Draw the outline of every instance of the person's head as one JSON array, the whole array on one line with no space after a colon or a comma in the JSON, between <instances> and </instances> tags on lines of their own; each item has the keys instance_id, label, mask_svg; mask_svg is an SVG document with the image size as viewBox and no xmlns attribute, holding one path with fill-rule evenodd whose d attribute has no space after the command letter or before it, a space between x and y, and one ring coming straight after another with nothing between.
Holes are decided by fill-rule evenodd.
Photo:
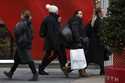
<instances>
[{"instance_id":1,"label":"person's head","mask_svg":"<svg viewBox=\"0 0 125 83\"><path fill-rule=\"evenodd\" d=\"M101 17L103 16L101 8L97 8L95 11L95 15Z\"/></svg>"},{"instance_id":2,"label":"person's head","mask_svg":"<svg viewBox=\"0 0 125 83\"><path fill-rule=\"evenodd\" d=\"M61 22L62 21L62 17L58 15L58 22Z\"/></svg>"},{"instance_id":3,"label":"person's head","mask_svg":"<svg viewBox=\"0 0 125 83\"><path fill-rule=\"evenodd\" d=\"M53 13L58 14L59 10L57 6L55 5L46 4L46 9L47 9L49 13Z\"/></svg>"},{"instance_id":4,"label":"person's head","mask_svg":"<svg viewBox=\"0 0 125 83\"><path fill-rule=\"evenodd\" d=\"M31 12L29 10L25 10L21 12L21 19L25 19L30 20L32 19Z\"/></svg>"},{"instance_id":5,"label":"person's head","mask_svg":"<svg viewBox=\"0 0 125 83\"><path fill-rule=\"evenodd\" d=\"M81 18L83 17L83 12L80 10L76 10L74 14L74 16L77 16Z\"/></svg>"}]
</instances>

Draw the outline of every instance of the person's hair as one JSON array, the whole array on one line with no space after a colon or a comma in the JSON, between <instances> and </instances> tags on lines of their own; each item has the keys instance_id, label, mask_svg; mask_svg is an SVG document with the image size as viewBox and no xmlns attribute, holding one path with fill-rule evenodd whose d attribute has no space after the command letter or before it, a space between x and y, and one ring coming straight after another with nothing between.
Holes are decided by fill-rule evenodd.
<instances>
[{"instance_id":1,"label":"person's hair","mask_svg":"<svg viewBox=\"0 0 125 83\"><path fill-rule=\"evenodd\" d=\"M1 16L0 19L0 27L5 27L5 23L3 19L2 18Z\"/></svg>"},{"instance_id":2,"label":"person's hair","mask_svg":"<svg viewBox=\"0 0 125 83\"><path fill-rule=\"evenodd\" d=\"M21 12L21 16L22 15L27 19L29 19L30 15L31 17L31 12L28 10L24 10Z\"/></svg>"},{"instance_id":3,"label":"person's hair","mask_svg":"<svg viewBox=\"0 0 125 83\"><path fill-rule=\"evenodd\" d=\"M95 12L95 16L96 14L98 17L99 13L101 13L102 12L100 7L98 8L96 8Z\"/></svg>"},{"instance_id":4,"label":"person's hair","mask_svg":"<svg viewBox=\"0 0 125 83\"><path fill-rule=\"evenodd\" d=\"M75 9L74 16L78 14L79 11L82 11L80 10L76 10Z\"/></svg>"}]
</instances>

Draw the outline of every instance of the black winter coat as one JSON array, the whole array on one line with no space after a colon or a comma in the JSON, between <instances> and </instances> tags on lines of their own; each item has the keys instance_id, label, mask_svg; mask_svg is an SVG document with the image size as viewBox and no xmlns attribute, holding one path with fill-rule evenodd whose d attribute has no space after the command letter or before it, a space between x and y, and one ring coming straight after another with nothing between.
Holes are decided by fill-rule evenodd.
<instances>
[{"instance_id":1,"label":"black winter coat","mask_svg":"<svg viewBox=\"0 0 125 83\"><path fill-rule=\"evenodd\" d=\"M31 22L27 21L29 20L24 19L22 20L17 23L15 28L14 29L14 30L16 41L17 46L21 48L31 48L32 46L32 45L33 31Z\"/></svg>"},{"instance_id":2,"label":"black winter coat","mask_svg":"<svg viewBox=\"0 0 125 83\"><path fill-rule=\"evenodd\" d=\"M84 41L82 41L86 36L85 29L83 23L82 24L82 19L76 16L74 16L69 20L68 24L70 29L71 29L72 33L72 41L70 46L72 46L69 48L76 49L84 47L83 46L82 42Z\"/></svg>"},{"instance_id":3,"label":"black winter coat","mask_svg":"<svg viewBox=\"0 0 125 83\"><path fill-rule=\"evenodd\" d=\"M46 33L45 31L46 35L44 38L45 38L45 42L44 40L45 44L45 50L49 50L53 49L56 50L60 49L60 45L62 41L61 42L62 39L61 38L60 23L58 21L58 16L56 14L52 13L50 13L50 15L46 17L43 21L42 25L45 25L40 27L42 28L45 27L46 29L45 28Z\"/></svg>"},{"instance_id":4,"label":"black winter coat","mask_svg":"<svg viewBox=\"0 0 125 83\"><path fill-rule=\"evenodd\" d=\"M14 31L16 42L17 50L16 48L16 53L14 57L15 62L17 62L21 64L26 64L30 62L32 62L32 60L31 55L32 57L31 52L32 45L33 31L31 22L27 21L29 20L24 19L20 21L19 21L14 29Z\"/></svg>"},{"instance_id":5,"label":"black winter coat","mask_svg":"<svg viewBox=\"0 0 125 83\"><path fill-rule=\"evenodd\" d=\"M101 41L99 35L98 34L100 30L100 29L103 25L103 22L101 18L100 17L96 17L98 18L96 19L93 27L92 28L90 23L89 26L86 28L88 28L87 32L89 39L89 46L88 50L87 59L88 63L94 62L95 63L100 64L104 64L104 59L105 51L105 47L103 41Z\"/></svg>"}]
</instances>

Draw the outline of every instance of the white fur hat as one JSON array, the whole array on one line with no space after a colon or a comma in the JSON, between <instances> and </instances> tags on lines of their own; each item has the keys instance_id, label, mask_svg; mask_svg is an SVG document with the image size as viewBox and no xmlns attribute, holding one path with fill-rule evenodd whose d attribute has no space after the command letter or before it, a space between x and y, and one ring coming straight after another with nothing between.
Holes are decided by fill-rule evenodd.
<instances>
[{"instance_id":1,"label":"white fur hat","mask_svg":"<svg viewBox=\"0 0 125 83\"><path fill-rule=\"evenodd\" d=\"M46 4L46 10L47 8L49 12L52 13L57 13L58 11L58 7L54 5Z\"/></svg>"}]
</instances>

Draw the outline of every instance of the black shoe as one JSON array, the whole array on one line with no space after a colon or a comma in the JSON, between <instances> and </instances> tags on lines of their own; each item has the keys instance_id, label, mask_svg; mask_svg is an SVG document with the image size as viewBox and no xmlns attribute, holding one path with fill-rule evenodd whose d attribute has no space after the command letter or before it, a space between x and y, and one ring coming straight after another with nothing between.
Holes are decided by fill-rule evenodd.
<instances>
[{"instance_id":1,"label":"black shoe","mask_svg":"<svg viewBox=\"0 0 125 83\"><path fill-rule=\"evenodd\" d=\"M5 76L6 76L10 79L12 79L12 75L14 75L10 72L8 72L4 71Z\"/></svg>"},{"instance_id":2,"label":"black shoe","mask_svg":"<svg viewBox=\"0 0 125 83\"><path fill-rule=\"evenodd\" d=\"M100 75L105 75L105 72L104 71L100 71Z\"/></svg>"},{"instance_id":3,"label":"black shoe","mask_svg":"<svg viewBox=\"0 0 125 83\"><path fill-rule=\"evenodd\" d=\"M70 73L74 70L72 70L70 69L72 68L68 68L67 72Z\"/></svg>"},{"instance_id":4,"label":"black shoe","mask_svg":"<svg viewBox=\"0 0 125 83\"><path fill-rule=\"evenodd\" d=\"M38 79L38 73L37 73L33 74L32 80L31 78L29 81L37 81Z\"/></svg>"},{"instance_id":5,"label":"black shoe","mask_svg":"<svg viewBox=\"0 0 125 83\"><path fill-rule=\"evenodd\" d=\"M42 75L50 75L48 73L42 70L43 71L39 71L39 74Z\"/></svg>"}]
</instances>

